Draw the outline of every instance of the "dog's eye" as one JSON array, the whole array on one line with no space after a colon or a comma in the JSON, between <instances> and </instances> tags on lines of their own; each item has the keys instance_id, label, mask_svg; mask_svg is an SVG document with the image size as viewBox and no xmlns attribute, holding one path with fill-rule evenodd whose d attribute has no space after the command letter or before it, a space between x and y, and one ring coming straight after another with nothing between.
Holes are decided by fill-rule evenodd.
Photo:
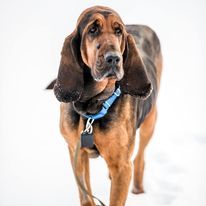
<instances>
[{"instance_id":1,"label":"dog's eye","mask_svg":"<svg viewBox=\"0 0 206 206\"><path fill-rule=\"evenodd\" d=\"M118 37L119 36L123 33L122 32L121 28L115 28L115 33Z\"/></svg>"},{"instance_id":2,"label":"dog's eye","mask_svg":"<svg viewBox=\"0 0 206 206\"><path fill-rule=\"evenodd\" d=\"M92 26L89 30L88 33L92 35L98 34L99 30L99 29L97 25Z\"/></svg>"}]
</instances>

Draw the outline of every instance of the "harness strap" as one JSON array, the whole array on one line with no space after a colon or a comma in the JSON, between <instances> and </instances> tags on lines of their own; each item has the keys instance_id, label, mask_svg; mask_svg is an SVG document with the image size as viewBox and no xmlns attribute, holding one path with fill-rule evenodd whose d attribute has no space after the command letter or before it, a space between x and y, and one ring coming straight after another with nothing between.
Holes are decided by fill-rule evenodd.
<instances>
[{"instance_id":1,"label":"harness strap","mask_svg":"<svg viewBox=\"0 0 206 206\"><path fill-rule=\"evenodd\" d=\"M121 95L121 90L119 86L114 92L112 96L111 96L103 103L102 108L98 113L94 114L83 114L81 115L88 119L92 119L94 120L99 119L103 117L107 114L108 110L119 96Z\"/></svg>"}]
</instances>

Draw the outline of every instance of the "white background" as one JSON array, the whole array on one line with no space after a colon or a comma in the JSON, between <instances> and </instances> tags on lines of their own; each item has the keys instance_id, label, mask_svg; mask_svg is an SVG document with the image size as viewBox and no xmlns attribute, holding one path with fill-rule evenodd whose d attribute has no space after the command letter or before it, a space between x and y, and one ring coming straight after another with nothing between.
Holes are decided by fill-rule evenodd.
<instances>
[{"instance_id":1,"label":"white background","mask_svg":"<svg viewBox=\"0 0 206 206\"><path fill-rule=\"evenodd\" d=\"M166 0L122 1L118 0L108 1L96 0L84 1L77 0L73 1L65 0L52 1L40 0L33 1L25 0L14 1L10 0L1 0L0 5L0 206L79 206L78 194L71 168L66 144L60 134L58 126L59 116L59 105L52 92L44 91L45 86L57 75L61 49L64 38L74 30L77 18L84 9L97 4L110 6L118 12L125 23L136 23L149 25L156 31L161 41L164 60L164 68L161 85L161 89L158 101L159 111L158 121L155 134L147 149L146 158L146 168L144 181L146 193L138 196L129 193L127 206L184 206L206 206L206 126L205 122L206 112L206 93L205 89L206 67L206 2L202 0L176 0L170 1ZM92 161L92 185L94 193L108 205L110 183L106 166L103 159L99 158Z\"/></svg>"}]
</instances>

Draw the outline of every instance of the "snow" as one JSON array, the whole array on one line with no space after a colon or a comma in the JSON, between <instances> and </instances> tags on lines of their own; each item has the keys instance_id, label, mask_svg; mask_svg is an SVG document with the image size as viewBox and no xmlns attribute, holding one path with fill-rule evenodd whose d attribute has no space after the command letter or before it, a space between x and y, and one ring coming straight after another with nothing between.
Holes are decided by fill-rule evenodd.
<instances>
[{"instance_id":1,"label":"snow","mask_svg":"<svg viewBox=\"0 0 206 206\"><path fill-rule=\"evenodd\" d=\"M126 206L180 206L184 205L191 206L206 206L206 127L205 122L206 110L205 73L206 35L206 2L199 0L179 0L169 1L159 0L154 2L150 0L121 2L116 0L110 1L97 0L85 1L77 0L73 3L64 0L56 1L2 1L0 11L0 43L1 47L0 54L0 92L1 96L0 109L0 206L34 206L79 205L78 193L70 164L67 146L59 131L59 104L52 92L44 91L46 86L57 74L62 44L65 37L73 31L79 14L87 7L98 4L110 6L119 12L125 23L136 23L147 24L156 31L161 40L164 60L164 68L158 102L158 120L155 133L146 151L146 164L144 180L146 194L136 195L129 193ZM106 165L102 157L91 161L91 180L94 193L108 205L109 199L110 182ZM138 146L138 135L137 133L136 150Z\"/></svg>"}]
</instances>

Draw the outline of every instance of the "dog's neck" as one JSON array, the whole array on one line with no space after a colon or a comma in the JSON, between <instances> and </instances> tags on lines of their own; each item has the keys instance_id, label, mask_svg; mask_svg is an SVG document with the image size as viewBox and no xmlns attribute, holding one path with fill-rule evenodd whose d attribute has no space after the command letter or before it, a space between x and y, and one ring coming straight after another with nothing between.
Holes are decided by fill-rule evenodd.
<instances>
[{"instance_id":1,"label":"dog's neck","mask_svg":"<svg viewBox=\"0 0 206 206\"><path fill-rule=\"evenodd\" d=\"M83 94L79 100L73 103L74 108L77 113L82 114L94 114L98 112L101 109L102 105L103 102L112 95L115 89L115 84L116 80L108 78L100 82L95 81L91 75L87 74L83 77L85 78L85 82Z\"/></svg>"}]
</instances>

